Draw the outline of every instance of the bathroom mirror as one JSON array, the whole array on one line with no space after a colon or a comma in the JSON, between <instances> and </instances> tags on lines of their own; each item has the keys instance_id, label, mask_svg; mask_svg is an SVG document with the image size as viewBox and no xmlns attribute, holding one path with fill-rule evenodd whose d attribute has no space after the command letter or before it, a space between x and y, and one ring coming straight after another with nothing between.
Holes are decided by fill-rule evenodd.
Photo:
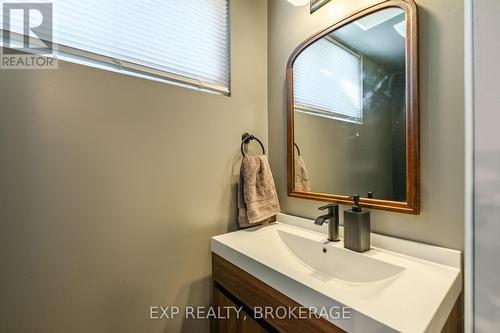
<instances>
[{"instance_id":1,"label":"bathroom mirror","mask_svg":"<svg viewBox=\"0 0 500 333\"><path fill-rule=\"evenodd\" d=\"M287 66L288 132L288 194L294 197L350 204L352 195L360 193L362 206L414 214L419 214L419 120L418 97L418 33L417 8L413 0L390 0L378 4L356 13L307 39L292 53Z\"/></svg>"}]
</instances>

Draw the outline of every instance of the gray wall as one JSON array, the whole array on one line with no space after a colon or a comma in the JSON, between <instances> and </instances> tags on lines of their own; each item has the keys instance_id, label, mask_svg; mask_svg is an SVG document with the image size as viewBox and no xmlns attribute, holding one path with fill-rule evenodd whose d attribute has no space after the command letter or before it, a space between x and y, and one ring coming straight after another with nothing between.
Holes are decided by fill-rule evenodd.
<instances>
[{"instance_id":1,"label":"gray wall","mask_svg":"<svg viewBox=\"0 0 500 333\"><path fill-rule=\"evenodd\" d=\"M0 331L13 333L208 332L208 321L148 320L149 305L208 305L210 276L209 237L232 229L236 220L235 194L240 155L239 142L243 131L255 133L263 142L267 141L267 0L232 0L232 96L228 98L68 63L60 63L59 71L0 71Z\"/></svg>"},{"instance_id":2,"label":"gray wall","mask_svg":"<svg viewBox=\"0 0 500 333\"><path fill-rule=\"evenodd\" d=\"M500 44L498 38L492 38L492 32L498 31L498 16L500 12L500 3L495 0L474 0L474 35L475 41L474 52L474 159L474 290L475 332L481 333L500 332L500 291L498 284L500 273L500 243L498 238L500 231L500 137L498 129L500 118L499 108L500 102L500 95L498 91L498 78L500 74L500 68L491 65L497 63Z\"/></svg>"},{"instance_id":3,"label":"gray wall","mask_svg":"<svg viewBox=\"0 0 500 333\"><path fill-rule=\"evenodd\" d=\"M400 237L463 250L464 190L464 162L463 39L463 2L453 0L419 0L420 27L421 121L421 214L416 216L380 211L372 211L372 225L374 231ZM286 195L286 134L285 71L287 59L296 46L312 34L329 26L340 18L375 1L363 0L334 0L310 16L307 7L294 7L285 1L273 0L269 2L268 73L268 96L270 157L283 211L287 213L308 217L318 216L319 202L290 198Z\"/></svg>"}]
</instances>

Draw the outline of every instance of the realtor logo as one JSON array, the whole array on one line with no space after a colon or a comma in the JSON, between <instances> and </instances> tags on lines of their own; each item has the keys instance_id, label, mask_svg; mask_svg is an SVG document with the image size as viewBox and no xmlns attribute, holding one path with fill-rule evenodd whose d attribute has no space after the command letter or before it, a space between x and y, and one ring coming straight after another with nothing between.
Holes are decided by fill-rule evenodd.
<instances>
[{"instance_id":1,"label":"realtor logo","mask_svg":"<svg viewBox=\"0 0 500 333\"><path fill-rule=\"evenodd\" d=\"M57 62L54 57L53 30L53 3L14 2L2 3L2 43L0 68L5 69L53 69L57 68Z\"/></svg>"}]
</instances>

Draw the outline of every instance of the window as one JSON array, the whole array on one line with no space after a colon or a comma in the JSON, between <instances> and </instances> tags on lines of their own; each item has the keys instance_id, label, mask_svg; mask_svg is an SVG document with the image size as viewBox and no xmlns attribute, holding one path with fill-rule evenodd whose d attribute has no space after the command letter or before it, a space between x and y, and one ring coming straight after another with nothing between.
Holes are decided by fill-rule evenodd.
<instances>
[{"instance_id":1,"label":"window","mask_svg":"<svg viewBox=\"0 0 500 333\"><path fill-rule=\"evenodd\" d=\"M152 0L148 1L126 0L54 0L53 5L53 41L56 45L58 57L62 59L101 66L105 68L191 86L202 89L229 94L230 64L229 0L191 0L187 1L169 0ZM22 14L18 19L17 25L22 34Z\"/></svg>"},{"instance_id":2,"label":"window","mask_svg":"<svg viewBox=\"0 0 500 333\"><path fill-rule=\"evenodd\" d=\"M331 38L327 37L317 41L306 48L297 58L293 66L295 111L302 112L328 118L351 122L361 123L363 118L362 109L362 69L361 56L343 46Z\"/></svg>"}]
</instances>

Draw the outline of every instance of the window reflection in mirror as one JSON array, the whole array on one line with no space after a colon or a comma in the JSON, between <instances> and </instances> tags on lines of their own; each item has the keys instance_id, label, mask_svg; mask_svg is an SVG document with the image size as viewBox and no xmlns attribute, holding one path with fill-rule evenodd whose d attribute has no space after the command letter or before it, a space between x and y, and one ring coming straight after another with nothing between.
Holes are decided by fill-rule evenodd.
<instances>
[{"instance_id":1,"label":"window reflection in mirror","mask_svg":"<svg viewBox=\"0 0 500 333\"><path fill-rule=\"evenodd\" d=\"M295 190L340 195L350 195L358 193L367 198L369 192L377 199L396 201L406 201L406 109L405 71L406 23L405 14L402 9L394 7L377 11L348 24L316 41L303 50L297 57L293 65L293 90L294 140L302 155L295 154Z\"/></svg>"}]
</instances>

